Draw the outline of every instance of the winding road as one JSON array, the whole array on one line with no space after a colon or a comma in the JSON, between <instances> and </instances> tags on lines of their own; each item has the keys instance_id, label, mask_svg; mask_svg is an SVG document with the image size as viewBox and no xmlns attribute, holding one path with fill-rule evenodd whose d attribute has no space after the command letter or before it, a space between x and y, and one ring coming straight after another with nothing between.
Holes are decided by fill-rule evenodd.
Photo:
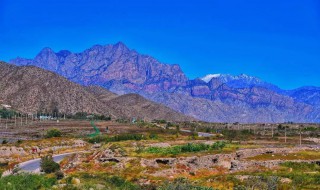
<instances>
[{"instance_id":1,"label":"winding road","mask_svg":"<svg viewBox=\"0 0 320 190\"><path fill-rule=\"evenodd\" d=\"M40 171L40 163L41 159L39 158L37 159L35 159L20 163L18 166L22 171L30 172L35 173L41 172ZM58 163L64 159L64 158L68 156L76 153L77 152L73 152L71 153L67 153L55 155L53 156L53 160Z\"/></svg>"}]
</instances>

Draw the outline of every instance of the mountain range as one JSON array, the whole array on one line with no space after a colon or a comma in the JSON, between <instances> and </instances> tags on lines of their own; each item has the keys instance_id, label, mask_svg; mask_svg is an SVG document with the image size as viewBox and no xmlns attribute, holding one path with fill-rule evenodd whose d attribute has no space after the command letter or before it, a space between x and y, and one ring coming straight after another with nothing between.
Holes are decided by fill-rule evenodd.
<instances>
[{"instance_id":1,"label":"mountain range","mask_svg":"<svg viewBox=\"0 0 320 190\"><path fill-rule=\"evenodd\" d=\"M213 122L240 122L244 123L263 122L320 122L320 88L316 87L303 87L292 90L284 90L273 84L263 81L256 77L250 76L243 74L236 76L225 74L212 74L194 79L188 79L181 69L179 65L164 64L152 57L147 55L143 55L134 50L130 49L124 44L120 42L113 45L96 45L79 53L75 53L65 50L55 52L49 48L42 49L34 59L27 59L19 57L10 61L10 63L20 66L36 66L56 73L74 82L83 86L98 86L102 88L107 89L118 95L129 94L138 94L150 100L164 105L183 114L202 120ZM118 104L123 100L117 100Z\"/></svg>"}]
</instances>

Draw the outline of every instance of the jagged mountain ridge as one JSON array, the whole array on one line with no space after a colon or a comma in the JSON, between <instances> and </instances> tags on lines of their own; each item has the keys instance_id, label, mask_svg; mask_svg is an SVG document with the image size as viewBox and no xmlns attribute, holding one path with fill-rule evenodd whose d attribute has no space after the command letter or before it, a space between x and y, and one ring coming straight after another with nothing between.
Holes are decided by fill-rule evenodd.
<instances>
[{"instance_id":1,"label":"jagged mountain ridge","mask_svg":"<svg viewBox=\"0 0 320 190\"><path fill-rule=\"evenodd\" d=\"M108 89L118 94L137 93L153 101L158 102L185 114L201 119L209 121L236 122L283 122L287 121L302 122L320 122L319 105L313 104L314 100L310 101L306 101L303 96L293 95L292 91L285 91L272 84L263 81L257 78L245 75L236 76L226 75L215 76L206 81L199 79L189 80L182 71L178 65L172 65L164 64L149 56L145 55L141 55L134 50L129 49L122 42L117 44L103 46L97 45L80 53L73 53L64 50L57 53L48 48L43 49L34 59L26 59L18 58L11 61L13 63L19 65L35 65L55 72L75 82L86 85L97 85ZM200 103L204 107L199 107ZM171 97L166 99L162 97ZM184 105L183 107L177 105Z\"/></svg>"},{"instance_id":2,"label":"jagged mountain ridge","mask_svg":"<svg viewBox=\"0 0 320 190\"><path fill-rule=\"evenodd\" d=\"M0 61L0 99L5 103L11 105L16 109L24 113L51 113L56 107L60 113L73 114L77 112L97 113L98 114L110 115L114 118L133 118L131 117L142 118L148 120L159 119L174 120L181 121L193 119L162 105L149 101L138 95L140 97L119 96L100 87L92 86L85 87L70 81L63 77L55 73L33 66L14 66ZM136 107L129 107L119 104L111 106L112 102L118 99L129 102L132 101L136 102ZM152 110L144 109L145 106L154 108Z\"/></svg>"},{"instance_id":3,"label":"jagged mountain ridge","mask_svg":"<svg viewBox=\"0 0 320 190\"><path fill-rule=\"evenodd\" d=\"M135 51L128 48L122 43L118 43L114 45L105 45L107 46L96 45L89 49L88 49L81 53L73 53L63 50L56 53L49 48L44 48L33 60L18 58L10 62L19 65L34 65L57 73L77 83L85 85L98 85L110 88L111 84L115 82L120 81L123 86L135 90L140 90L152 92L155 90L169 90L173 87L174 88L178 85L184 85L188 80L178 65L171 65L163 64L149 56L139 54Z\"/></svg>"},{"instance_id":4,"label":"jagged mountain ridge","mask_svg":"<svg viewBox=\"0 0 320 190\"><path fill-rule=\"evenodd\" d=\"M279 87L275 85L264 81L259 78L251 76L244 74L237 75L223 74L209 74L205 76L200 78L202 80L208 83L212 80L218 80L232 88L243 88L258 87L256 86L267 88L277 92L283 92L283 90L279 88Z\"/></svg>"}]
</instances>

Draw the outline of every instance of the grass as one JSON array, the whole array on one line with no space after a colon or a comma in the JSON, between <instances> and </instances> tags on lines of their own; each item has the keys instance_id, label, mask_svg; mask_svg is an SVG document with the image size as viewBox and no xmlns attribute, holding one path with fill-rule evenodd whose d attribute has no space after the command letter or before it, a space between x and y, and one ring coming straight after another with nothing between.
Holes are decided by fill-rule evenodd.
<instances>
[{"instance_id":1,"label":"grass","mask_svg":"<svg viewBox=\"0 0 320 190\"><path fill-rule=\"evenodd\" d=\"M264 154L248 158L246 159L249 160L261 161L274 160L315 160L320 159L320 152L318 151L299 151L301 152L286 154Z\"/></svg>"},{"instance_id":2,"label":"grass","mask_svg":"<svg viewBox=\"0 0 320 190\"><path fill-rule=\"evenodd\" d=\"M312 171L320 172L320 166L316 164L308 163L303 163L305 162L300 163L294 162L286 162L282 164L281 165L288 168L293 168L291 169L295 172L311 172L309 171L314 172Z\"/></svg>"},{"instance_id":3,"label":"grass","mask_svg":"<svg viewBox=\"0 0 320 190\"><path fill-rule=\"evenodd\" d=\"M5 190L27 190L44 189L48 189L53 186L56 182L56 178L50 178L43 175L23 174L19 174L21 175L13 175L1 178L0 179L0 189Z\"/></svg>"},{"instance_id":4,"label":"grass","mask_svg":"<svg viewBox=\"0 0 320 190\"><path fill-rule=\"evenodd\" d=\"M316 164L301 162L291 162L289 161L282 164L277 168L270 170L262 170L254 172L250 171L242 172L238 172L234 174L228 174L228 176L243 175L247 175L251 176L249 180L250 181L246 180L242 182L234 178L229 178L235 185L240 187L245 186L251 183L255 182L259 182L259 180L254 180L255 178L259 179L266 179L269 177L277 177L281 181L282 178L287 178L293 181L289 183L279 183L277 189L281 190L302 189L309 189L316 190L320 189L320 166Z\"/></svg>"}]
</instances>

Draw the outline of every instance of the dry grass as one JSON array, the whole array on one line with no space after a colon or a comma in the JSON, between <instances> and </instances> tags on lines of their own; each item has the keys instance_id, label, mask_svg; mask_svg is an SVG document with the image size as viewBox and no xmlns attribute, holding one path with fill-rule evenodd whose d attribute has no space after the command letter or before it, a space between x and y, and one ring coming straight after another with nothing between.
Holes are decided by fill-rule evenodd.
<instances>
[{"instance_id":1,"label":"dry grass","mask_svg":"<svg viewBox=\"0 0 320 190\"><path fill-rule=\"evenodd\" d=\"M272 160L319 160L320 158L320 151L300 151L300 152L285 154L264 154L253 157L247 158L247 160L263 161Z\"/></svg>"}]
</instances>

